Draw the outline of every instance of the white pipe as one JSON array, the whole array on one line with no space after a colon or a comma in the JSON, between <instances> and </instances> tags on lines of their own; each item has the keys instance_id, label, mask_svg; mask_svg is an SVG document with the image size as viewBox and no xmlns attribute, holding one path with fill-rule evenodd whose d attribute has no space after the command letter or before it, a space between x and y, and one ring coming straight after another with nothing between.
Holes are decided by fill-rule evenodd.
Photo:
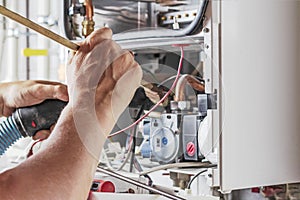
<instances>
[{"instance_id":1,"label":"white pipe","mask_svg":"<svg viewBox=\"0 0 300 200\"><path fill-rule=\"evenodd\" d=\"M17 28L17 23L9 19L7 19L7 27L6 50L5 48L7 61L6 65L6 72L5 81L15 81L19 79L18 74L18 38L14 36L14 32ZM8 1L7 2L7 7L12 10L16 12L18 12L18 0L10 0Z\"/></svg>"},{"instance_id":2,"label":"white pipe","mask_svg":"<svg viewBox=\"0 0 300 200\"><path fill-rule=\"evenodd\" d=\"M53 79L57 81L59 81L61 80L59 70L60 72L60 67L64 60L63 57L63 50L64 52L65 48L55 42L52 42L50 46L52 47L50 47L52 50L55 49L54 56L52 56L51 61L51 67L53 70L52 69L51 79ZM58 25L53 27L54 30L53 31L58 33L59 35L60 33L60 29L63 29L63 21L61 17L61 16L63 12L64 5L63 1L59 0L51 0L51 2L50 11L52 20L54 20L58 22Z\"/></svg>"},{"instance_id":3,"label":"white pipe","mask_svg":"<svg viewBox=\"0 0 300 200\"><path fill-rule=\"evenodd\" d=\"M41 56L37 57L37 66L38 64L37 71L37 78L40 79L49 79L50 61L49 56ZM45 19L49 16L50 12L50 0L38 0L38 4L37 17L41 19ZM50 45L50 40L45 37L39 34L37 37L37 48L42 49L48 49L49 51ZM43 27L50 28L44 23L40 23L40 25L45 26Z\"/></svg>"},{"instance_id":4,"label":"white pipe","mask_svg":"<svg viewBox=\"0 0 300 200\"><path fill-rule=\"evenodd\" d=\"M59 18L59 17L63 11L63 1L59 0L52 0L51 3L51 9L50 9L52 17L55 19Z\"/></svg>"},{"instance_id":5,"label":"white pipe","mask_svg":"<svg viewBox=\"0 0 300 200\"><path fill-rule=\"evenodd\" d=\"M4 23L1 23L0 30L0 45L3 46L4 46L4 37L5 39L4 34L5 34L4 31ZM0 74L4 73L3 72L3 67L2 69L3 63L3 53L2 49L4 48L0 48ZM3 0L0 1L1 5L3 5ZM2 78L5 78L1 76L0 75L0 80L1 82ZM3 18L4 17L0 18L3 19Z\"/></svg>"}]
</instances>

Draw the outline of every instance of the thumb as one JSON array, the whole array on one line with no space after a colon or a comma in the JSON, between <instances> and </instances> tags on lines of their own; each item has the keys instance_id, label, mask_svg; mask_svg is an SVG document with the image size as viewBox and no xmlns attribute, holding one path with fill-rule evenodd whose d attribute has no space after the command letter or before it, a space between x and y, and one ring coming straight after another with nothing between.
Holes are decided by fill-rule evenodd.
<instances>
[{"instance_id":1,"label":"thumb","mask_svg":"<svg viewBox=\"0 0 300 200\"><path fill-rule=\"evenodd\" d=\"M58 85L41 85L37 88L39 89L34 88L36 93L39 95L37 96L43 100L46 99L59 99L63 101L68 101L68 95L67 86L65 85L60 84Z\"/></svg>"},{"instance_id":2,"label":"thumb","mask_svg":"<svg viewBox=\"0 0 300 200\"><path fill-rule=\"evenodd\" d=\"M104 27L104 28L99 29L93 32L81 43L80 42L80 47L79 51L86 53L90 52L95 46L105 40L111 40L112 38L112 30L108 28Z\"/></svg>"},{"instance_id":3,"label":"thumb","mask_svg":"<svg viewBox=\"0 0 300 200\"><path fill-rule=\"evenodd\" d=\"M38 131L32 138L35 140L43 139L41 140L43 140L48 138L50 134L50 130L40 130L42 131Z\"/></svg>"}]
</instances>

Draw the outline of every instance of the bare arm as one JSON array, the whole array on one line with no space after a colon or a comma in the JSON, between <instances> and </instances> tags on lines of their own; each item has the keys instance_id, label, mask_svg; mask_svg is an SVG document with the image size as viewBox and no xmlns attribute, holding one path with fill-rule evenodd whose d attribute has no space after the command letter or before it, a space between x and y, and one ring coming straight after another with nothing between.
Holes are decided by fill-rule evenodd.
<instances>
[{"instance_id":1,"label":"bare arm","mask_svg":"<svg viewBox=\"0 0 300 200\"><path fill-rule=\"evenodd\" d=\"M53 133L48 139L48 143L46 148L22 163L18 166L10 170L6 171L0 175L0 190L1 198L6 199L85 199L87 194L86 192L89 187L89 181L91 180L96 162L96 160L90 156L78 137L72 116L72 109L68 107L63 112L61 118L56 127Z\"/></svg>"},{"instance_id":2,"label":"bare arm","mask_svg":"<svg viewBox=\"0 0 300 200\"><path fill-rule=\"evenodd\" d=\"M111 39L111 31L107 29L103 29L95 32L82 44L78 52L70 59L68 73L68 86L70 102L64 110L57 124L43 149L35 155L15 168L7 171L0 175L0 194L4 197L16 199L86 199L91 185L93 175L96 169L97 159L99 155L106 137L110 132L119 116L128 104L140 82L142 74L139 65L135 62L131 53L122 51Z\"/></svg>"}]
</instances>

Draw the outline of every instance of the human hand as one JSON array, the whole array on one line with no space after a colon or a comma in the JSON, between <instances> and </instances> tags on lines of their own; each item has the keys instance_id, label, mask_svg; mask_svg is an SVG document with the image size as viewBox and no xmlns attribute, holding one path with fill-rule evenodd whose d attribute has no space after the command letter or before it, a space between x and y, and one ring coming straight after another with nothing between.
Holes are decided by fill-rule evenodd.
<instances>
[{"instance_id":1,"label":"human hand","mask_svg":"<svg viewBox=\"0 0 300 200\"><path fill-rule=\"evenodd\" d=\"M70 106L72 106L74 119L77 131L83 143L93 155L97 156L99 147L95 141L104 140L110 132L118 118L129 103L140 83L142 76L142 72L140 66L134 61L134 57L131 52L123 50L112 39L112 32L107 27L93 32L85 41L80 44L79 50L70 57L67 68L67 81L70 99Z\"/></svg>"},{"instance_id":2,"label":"human hand","mask_svg":"<svg viewBox=\"0 0 300 200\"><path fill-rule=\"evenodd\" d=\"M66 85L56 82L45 81L37 80L30 80L28 81L22 81L3 83L0 84L0 105L2 105L0 108L0 116L10 116L16 108L29 106L41 103L42 102L47 99L59 99L64 101L68 101L68 96L67 89ZM48 130L41 130L36 133L33 137L34 140L41 139L46 139L50 134L54 126L54 125Z\"/></svg>"},{"instance_id":3,"label":"human hand","mask_svg":"<svg viewBox=\"0 0 300 200\"><path fill-rule=\"evenodd\" d=\"M53 124L50 128L49 130L41 130L35 133L34 137L33 135L32 138L34 140L44 140L48 138L53 130L55 126L55 124Z\"/></svg>"},{"instance_id":4,"label":"human hand","mask_svg":"<svg viewBox=\"0 0 300 200\"><path fill-rule=\"evenodd\" d=\"M10 116L16 108L29 106L41 103L42 102L47 99L59 99L64 101L68 101L68 96L67 89L66 85L58 82L54 82L38 80L29 80L27 81L20 81L4 83L0 83L0 105L2 105L0 108L0 116Z\"/></svg>"}]
</instances>

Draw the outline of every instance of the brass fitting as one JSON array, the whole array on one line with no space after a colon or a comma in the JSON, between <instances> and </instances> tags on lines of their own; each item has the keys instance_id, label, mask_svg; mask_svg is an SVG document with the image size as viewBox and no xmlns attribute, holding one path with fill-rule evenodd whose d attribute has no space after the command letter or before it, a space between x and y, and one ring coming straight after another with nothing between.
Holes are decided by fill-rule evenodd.
<instances>
[{"instance_id":1,"label":"brass fitting","mask_svg":"<svg viewBox=\"0 0 300 200\"><path fill-rule=\"evenodd\" d=\"M82 35L86 37L91 33L94 31L94 27L95 23L93 20L84 20L82 23L83 28L82 29Z\"/></svg>"}]
</instances>

